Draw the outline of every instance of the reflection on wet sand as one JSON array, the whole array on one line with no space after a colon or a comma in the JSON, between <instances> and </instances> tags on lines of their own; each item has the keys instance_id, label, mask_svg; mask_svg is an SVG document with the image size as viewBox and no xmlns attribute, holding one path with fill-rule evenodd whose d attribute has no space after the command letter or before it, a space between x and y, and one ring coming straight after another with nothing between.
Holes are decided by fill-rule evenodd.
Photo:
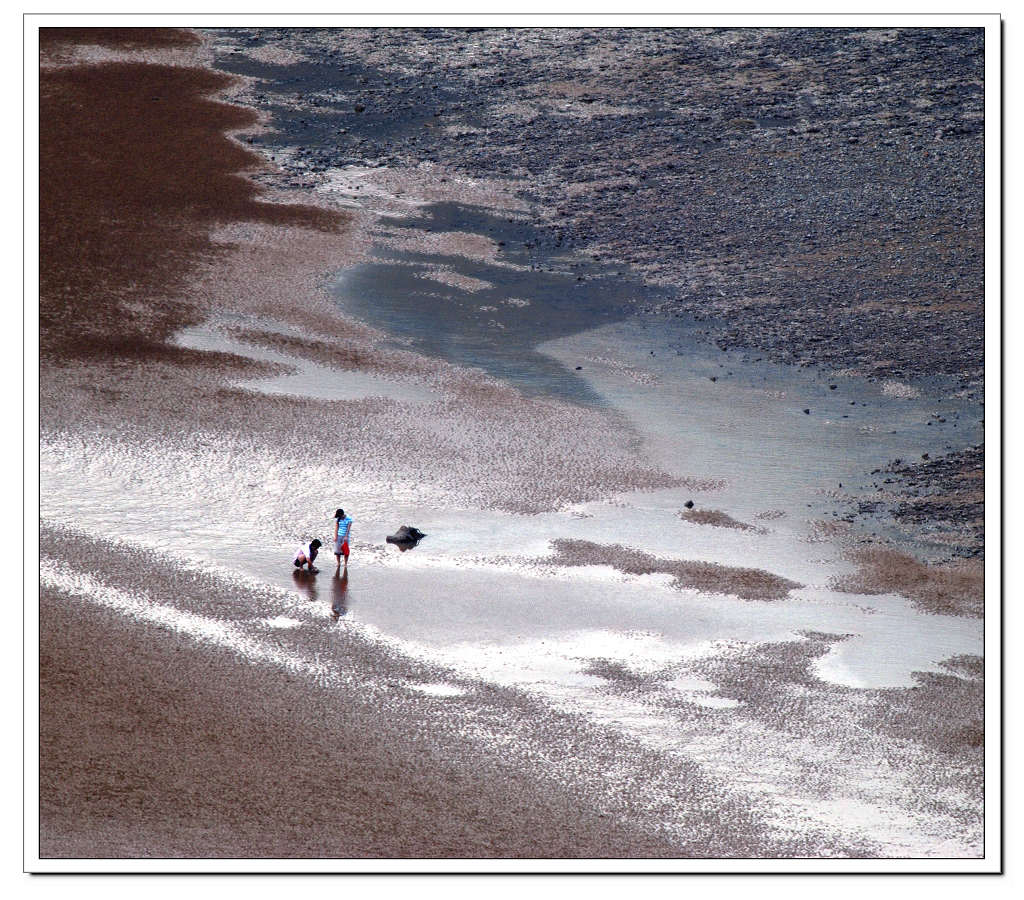
<instances>
[{"instance_id":1,"label":"reflection on wet sand","mask_svg":"<svg viewBox=\"0 0 1024 900\"><path fill-rule=\"evenodd\" d=\"M404 552L417 546L419 542L418 540L409 540L407 541L389 541L389 543L397 548L400 552Z\"/></svg>"},{"instance_id":2,"label":"reflection on wet sand","mask_svg":"<svg viewBox=\"0 0 1024 900\"><path fill-rule=\"evenodd\" d=\"M336 573L330 578L331 608L332 617L336 620L346 615L348 611L348 603L347 599L349 575L347 569L340 573ZM295 570L292 575L296 590L310 601L319 602L319 594L316 575L305 571Z\"/></svg>"},{"instance_id":3,"label":"reflection on wet sand","mask_svg":"<svg viewBox=\"0 0 1024 900\"><path fill-rule=\"evenodd\" d=\"M347 600L348 584L349 575L347 569L341 574L335 573L331 580L332 605L331 610L333 618L336 620L344 616L348 610Z\"/></svg>"},{"instance_id":4,"label":"reflection on wet sand","mask_svg":"<svg viewBox=\"0 0 1024 900\"><path fill-rule=\"evenodd\" d=\"M305 594L307 599L314 602L318 600L318 593L315 573L299 570L295 570L292 574L294 583L299 593Z\"/></svg>"},{"instance_id":5,"label":"reflection on wet sand","mask_svg":"<svg viewBox=\"0 0 1024 900\"><path fill-rule=\"evenodd\" d=\"M402 525L395 534L387 536L386 541L388 544L396 546L402 553L416 546L427 535L417 528L405 525Z\"/></svg>"}]
</instances>

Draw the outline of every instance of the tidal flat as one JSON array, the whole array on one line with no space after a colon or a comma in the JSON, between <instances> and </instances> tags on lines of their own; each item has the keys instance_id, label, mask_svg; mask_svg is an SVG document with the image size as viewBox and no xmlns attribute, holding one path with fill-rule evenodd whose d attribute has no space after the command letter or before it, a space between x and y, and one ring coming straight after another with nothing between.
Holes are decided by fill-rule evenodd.
<instances>
[{"instance_id":1,"label":"tidal flat","mask_svg":"<svg viewBox=\"0 0 1024 900\"><path fill-rule=\"evenodd\" d=\"M40 856L48 858L419 858L572 859L978 858L984 855L984 421L981 178L983 33L969 29L291 29L173 30L41 29ZM355 518L349 571L336 575L328 538L336 507ZM319 574L296 574L290 554L315 536L324 541ZM404 523L428 535L407 553L384 539Z\"/></svg>"}]
</instances>

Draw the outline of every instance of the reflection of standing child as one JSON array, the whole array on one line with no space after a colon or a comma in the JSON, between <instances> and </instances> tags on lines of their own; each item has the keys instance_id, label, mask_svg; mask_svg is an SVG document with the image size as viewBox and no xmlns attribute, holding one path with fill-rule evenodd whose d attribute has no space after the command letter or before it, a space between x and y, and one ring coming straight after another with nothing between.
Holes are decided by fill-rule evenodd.
<instances>
[{"instance_id":1,"label":"reflection of standing child","mask_svg":"<svg viewBox=\"0 0 1024 900\"><path fill-rule=\"evenodd\" d=\"M343 616L347 613L347 606L348 574L346 569L344 573L340 575L336 572L335 576L332 579L332 617L336 620Z\"/></svg>"},{"instance_id":2,"label":"reflection of standing child","mask_svg":"<svg viewBox=\"0 0 1024 900\"><path fill-rule=\"evenodd\" d=\"M349 538L353 521L351 517L346 516L344 510L340 508L335 512L334 541L334 551L337 561L337 571L341 569L341 560L344 556L346 571L350 552L349 545Z\"/></svg>"}]
</instances>

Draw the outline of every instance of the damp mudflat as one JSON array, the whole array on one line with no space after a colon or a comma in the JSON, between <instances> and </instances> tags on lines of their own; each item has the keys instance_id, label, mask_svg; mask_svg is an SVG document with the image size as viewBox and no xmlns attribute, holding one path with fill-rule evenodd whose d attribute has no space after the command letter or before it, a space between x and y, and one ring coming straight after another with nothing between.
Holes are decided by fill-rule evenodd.
<instances>
[{"instance_id":1,"label":"damp mudflat","mask_svg":"<svg viewBox=\"0 0 1024 900\"><path fill-rule=\"evenodd\" d=\"M831 540L823 522L849 538L842 516L850 499L870 492L873 468L890 459L967 447L981 436L976 408L951 398L938 385L885 383L776 366L699 342L693 322L630 314L637 286L627 277L576 258L531 253L527 226L490 213L445 203L388 230L422 227L425 234L476 233L517 249L489 263L447 251L411 254L382 248L379 260L337 273L330 283L341 313L383 330L392 344L498 377L527 393L598 408L634 436L635 450L678 479L678 486L623 494L534 515L407 501L387 478L375 485L322 483L326 511L336 496L356 518L352 567L342 591L334 574L334 557L324 548L319 576L296 580L288 569L291 547L275 539L271 529L249 529L240 541L232 508L191 484L192 473L168 464L159 484L125 490L117 477L82 479L62 470L60 453L46 462L51 481L43 499L44 520L74 501L78 525L292 589L311 606L335 612L344 625L361 626L457 670L542 693L550 699L614 709L620 701L600 677L584 674L593 657L610 658L637 672L671 667L671 661L709 653L721 642L796 640L805 630L850 635L815 665L818 677L840 685L876 688L910 685L913 672L931 670L952 656L982 652L980 621L923 614L897 595L858 596L833 590L832 579L852 571L841 542ZM342 402L377 396L402 403L410 417L427 417L438 395L425 383L344 371L243 342L213 323L180 332L179 345L232 353L281 367L283 373L237 381L237 389ZM797 585L781 599L752 599L680 588L665 574L629 575L599 561L570 569L551 564L554 543L562 539L622 546L663 558L763 570ZM429 536L406 554L384 543L384 536L407 522ZM723 527L680 515L688 507L711 511L739 527ZM315 526L327 545L329 519Z\"/></svg>"},{"instance_id":2,"label":"damp mudflat","mask_svg":"<svg viewBox=\"0 0 1024 900\"><path fill-rule=\"evenodd\" d=\"M722 353L708 343L702 322L672 315L672 298L618 265L572 252L527 195L471 182L429 162L410 170L327 152L352 116L344 103L295 115L293 92L352 88L370 69L256 63L234 53L237 70L266 82L272 121L254 139L325 206L345 206L346 233L300 234L268 279L274 236L229 228L221 235L225 266L193 288L194 313L167 318L170 337L152 358L56 362L42 373L48 425L41 436L40 584L63 623L84 603L129 625L155 647L168 638L242 665L269 694L291 682L301 708L315 690L345 719L360 705L381 720L413 711L430 731L446 726L466 753L502 751L507 747L572 790L594 784L621 821L673 837L692 851L693 816L717 838L703 855L945 856L981 855L981 619L932 613L899 593L857 593L851 551L891 534L884 519L850 513L874 503L881 467L972 446L981 439L981 408L940 382L883 380L770 365L755 354ZM380 133L435 127L432 109L395 118L369 108L357 127ZM349 570L335 572L330 515L340 505L355 519ZM744 843L742 823L755 820L797 839L777 854ZM315 536L325 542L315 574L291 566L294 550ZM946 556L941 534L925 534L908 549L924 560ZM411 549L384 542L401 525L417 526L427 537ZM544 720L534 743L523 723Z\"/></svg>"}]
</instances>

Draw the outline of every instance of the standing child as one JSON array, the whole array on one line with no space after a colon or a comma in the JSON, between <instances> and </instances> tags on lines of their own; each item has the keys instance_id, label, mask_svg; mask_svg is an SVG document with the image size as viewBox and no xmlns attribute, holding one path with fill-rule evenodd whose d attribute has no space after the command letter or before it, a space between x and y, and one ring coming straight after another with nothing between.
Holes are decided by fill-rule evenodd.
<instances>
[{"instance_id":1,"label":"standing child","mask_svg":"<svg viewBox=\"0 0 1024 900\"><path fill-rule=\"evenodd\" d=\"M344 509L338 508L335 513L334 536L334 543L333 547L337 562L336 572L341 570L341 561L343 556L346 572L350 553L349 544L349 539L353 522L352 518L345 515Z\"/></svg>"}]
</instances>

